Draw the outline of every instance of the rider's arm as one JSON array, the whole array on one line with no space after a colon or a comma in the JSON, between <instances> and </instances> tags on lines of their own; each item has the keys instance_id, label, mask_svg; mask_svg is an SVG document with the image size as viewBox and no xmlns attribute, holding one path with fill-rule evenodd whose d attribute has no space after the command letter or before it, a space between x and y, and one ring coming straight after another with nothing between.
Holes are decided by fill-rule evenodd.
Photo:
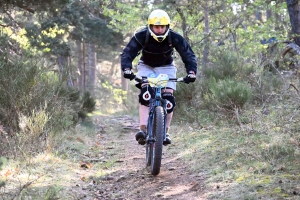
<instances>
[{"instance_id":1,"label":"rider's arm","mask_svg":"<svg viewBox=\"0 0 300 200\"><path fill-rule=\"evenodd\" d=\"M193 51L188 43L182 36L177 33L172 31L172 37L174 47L181 57L182 60L185 65L187 74L188 74L192 73L196 75L197 73L197 60L195 55Z\"/></svg>"},{"instance_id":2,"label":"rider's arm","mask_svg":"<svg viewBox=\"0 0 300 200\"><path fill-rule=\"evenodd\" d=\"M132 63L135 58L138 54L141 49L142 49L142 45L139 43L135 37L132 37L130 41L126 46L123 51L121 55L121 68L124 72L125 69L132 69Z\"/></svg>"}]
</instances>

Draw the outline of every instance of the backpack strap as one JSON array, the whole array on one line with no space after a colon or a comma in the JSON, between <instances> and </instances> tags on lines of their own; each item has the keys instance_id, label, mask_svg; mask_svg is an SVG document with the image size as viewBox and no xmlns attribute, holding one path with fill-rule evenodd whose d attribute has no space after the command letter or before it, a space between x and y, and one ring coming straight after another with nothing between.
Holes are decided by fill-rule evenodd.
<instances>
[{"instance_id":1,"label":"backpack strap","mask_svg":"<svg viewBox=\"0 0 300 200\"><path fill-rule=\"evenodd\" d=\"M172 31L169 30L168 34L167 38L168 36L168 42L170 47L172 47L173 46L172 41L171 33L170 32Z\"/></svg>"},{"instance_id":2,"label":"backpack strap","mask_svg":"<svg viewBox=\"0 0 300 200\"><path fill-rule=\"evenodd\" d=\"M144 47L142 48L144 48L148 45L150 33L148 27L147 30L145 40Z\"/></svg>"}]
</instances>

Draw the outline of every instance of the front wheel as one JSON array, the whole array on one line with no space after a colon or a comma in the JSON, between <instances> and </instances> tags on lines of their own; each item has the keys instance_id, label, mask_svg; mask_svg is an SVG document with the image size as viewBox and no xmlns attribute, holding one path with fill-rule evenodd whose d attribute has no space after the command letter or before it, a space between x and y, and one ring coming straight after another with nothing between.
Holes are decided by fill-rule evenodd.
<instances>
[{"instance_id":1,"label":"front wheel","mask_svg":"<svg viewBox=\"0 0 300 200\"><path fill-rule=\"evenodd\" d=\"M146 166L151 166L151 160L153 155L153 151L154 143L150 142L152 143L146 143Z\"/></svg>"},{"instance_id":2,"label":"front wheel","mask_svg":"<svg viewBox=\"0 0 300 200\"><path fill-rule=\"evenodd\" d=\"M164 112L163 107L159 106L155 108L154 119L153 118L152 131L153 137L155 138L155 142L152 144L148 150L152 152L150 154L151 156L151 174L154 175L158 175L160 172L161 163L162 155L163 142L164 130Z\"/></svg>"}]
</instances>

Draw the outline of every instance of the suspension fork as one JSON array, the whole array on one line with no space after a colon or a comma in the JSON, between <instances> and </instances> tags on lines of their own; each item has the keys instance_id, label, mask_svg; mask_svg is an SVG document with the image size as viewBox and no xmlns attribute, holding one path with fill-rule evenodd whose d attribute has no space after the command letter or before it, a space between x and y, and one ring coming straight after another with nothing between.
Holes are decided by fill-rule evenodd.
<instances>
[{"instance_id":1,"label":"suspension fork","mask_svg":"<svg viewBox=\"0 0 300 200\"><path fill-rule=\"evenodd\" d=\"M155 106L162 106L164 111L164 128L163 139L165 142L166 138L166 130L167 114L167 109L166 107L167 103L166 99L163 99L162 96L161 88L156 88L155 91L156 96L155 97Z\"/></svg>"},{"instance_id":2,"label":"suspension fork","mask_svg":"<svg viewBox=\"0 0 300 200\"><path fill-rule=\"evenodd\" d=\"M164 135L163 140L166 141L166 130L167 116L168 112L167 114L167 107L166 109L167 103L166 99L162 99L162 103L164 112Z\"/></svg>"},{"instance_id":3,"label":"suspension fork","mask_svg":"<svg viewBox=\"0 0 300 200\"><path fill-rule=\"evenodd\" d=\"M160 88L155 88L155 107L158 106L162 106L164 111L164 128L163 139L165 142L166 138L166 130L167 114L167 109L166 107L167 103L166 99L163 99L162 96L162 91L161 93L162 89Z\"/></svg>"},{"instance_id":4,"label":"suspension fork","mask_svg":"<svg viewBox=\"0 0 300 200\"><path fill-rule=\"evenodd\" d=\"M154 120L155 108L158 106L162 106L164 109L164 141L166 138L166 104L166 100L161 98L161 88L154 88L155 94L155 98L152 98L151 97L149 107L150 105L149 112L148 122L147 131L148 135L146 140L150 143L155 142L155 138L153 138L153 134L152 134L153 129L152 124L153 126ZM150 124L151 126L149 126Z\"/></svg>"},{"instance_id":5,"label":"suspension fork","mask_svg":"<svg viewBox=\"0 0 300 200\"><path fill-rule=\"evenodd\" d=\"M154 107L155 101L156 100L151 98L150 100L150 104L149 113L147 129L147 136L146 141L147 143L151 143L155 142L154 138L153 137L152 130L153 132L153 126L152 126L154 122L154 111L155 105Z\"/></svg>"}]
</instances>

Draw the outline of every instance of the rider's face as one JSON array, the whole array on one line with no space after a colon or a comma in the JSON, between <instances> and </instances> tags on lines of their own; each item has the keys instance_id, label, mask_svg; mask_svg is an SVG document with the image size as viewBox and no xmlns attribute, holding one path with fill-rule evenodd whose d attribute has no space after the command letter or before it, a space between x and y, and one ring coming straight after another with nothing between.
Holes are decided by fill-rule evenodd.
<instances>
[{"instance_id":1,"label":"rider's face","mask_svg":"<svg viewBox=\"0 0 300 200\"><path fill-rule=\"evenodd\" d=\"M153 32L158 35L161 35L165 33L167 28L167 26L165 25L153 25L152 28Z\"/></svg>"}]
</instances>

